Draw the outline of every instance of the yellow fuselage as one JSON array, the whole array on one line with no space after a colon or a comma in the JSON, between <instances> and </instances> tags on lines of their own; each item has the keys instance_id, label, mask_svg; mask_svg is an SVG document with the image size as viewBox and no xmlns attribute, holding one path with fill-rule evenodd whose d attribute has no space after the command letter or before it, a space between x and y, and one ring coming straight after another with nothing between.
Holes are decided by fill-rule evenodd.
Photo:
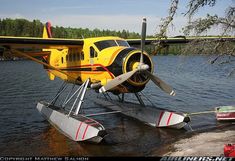
<instances>
[{"instance_id":1,"label":"yellow fuselage","mask_svg":"<svg viewBox=\"0 0 235 161\"><path fill-rule=\"evenodd\" d=\"M59 69L68 74L64 74L58 71L48 69L49 78L52 80L57 76L66 81L78 84L81 84L89 78L92 84L97 84L93 88L98 88L103 85L105 85L108 81L121 74L125 73L134 69L138 64L140 57L141 51L135 48L129 46L129 45L125 40L118 37L100 37L96 38L90 38L84 39L83 47L63 49L62 50L54 49L44 49L44 51L50 51L51 53L46 59L47 63L54 67ZM115 93L138 92L144 88L149 79L144 78L142 75L135 74L132 78L129 79L121 85L111 91ZM147 53L144 53L144 62L150 66L149 71L153 73L153 64L151 59ZM75 77L76 81L73 81Z\"/></svg>"}]
</instances>

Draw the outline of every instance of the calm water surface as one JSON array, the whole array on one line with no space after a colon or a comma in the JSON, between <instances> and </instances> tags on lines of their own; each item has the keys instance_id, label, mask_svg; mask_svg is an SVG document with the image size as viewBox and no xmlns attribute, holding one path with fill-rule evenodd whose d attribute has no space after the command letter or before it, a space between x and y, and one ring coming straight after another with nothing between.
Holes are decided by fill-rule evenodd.
<instances>
[{"instance_id":1,"label":"calm water surface","mask_svg":"<svg viewBox=\"0 0 235 161\"><path fill-rule=\"evenodd\" d=\"M42 66L30 61L1 61L0 66L0 155L58 155L115 156L142 156L151 155L154 150L159 149L164 145L188 135L192 132L187 128L182 130L166 129L158 129L147 126L142 123L132 119L124 117L119 114L114 114L94 117L103 124L109 134L101 144L79 143L70 140L61 134L46 121L39 113L36 108L37 102L41 100L50 100L55 94L62 82L61 80L49 81L47 75ZM232 68L235 68L235 64L217 65L210 65L208 62L209 57L201 56L158 56L153 58L155 63L155 73L168 83L172 85L177 93L175 97L169 96L156 87L150 82L143 92L158 107L179 111L188 112L193 112L211 110L216 106L223 105L235 105L235 76L227 77ZM209 129L213 127L220 127L222 123L218 123L212 113L208 115L198 116L193 117L191 125L194 130ZM92 101L99 96L93 91L88 91L89 98L87 98L84 104L85 110L88 113L101 112L106 110ZM135 101L135 97L131 95L127 98L132 101Z\"/></svg>"}]
</instances>

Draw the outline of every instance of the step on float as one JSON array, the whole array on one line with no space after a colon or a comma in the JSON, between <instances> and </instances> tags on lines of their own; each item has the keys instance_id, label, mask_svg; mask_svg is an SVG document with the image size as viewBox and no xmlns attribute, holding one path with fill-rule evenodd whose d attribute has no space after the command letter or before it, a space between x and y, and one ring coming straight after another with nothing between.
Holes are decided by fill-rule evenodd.
<instances>
[{"instance_id":1,"label":"step on float","mask_svg":"<svg viewBox=\"0 0 235 161\"><path fill-rule=\"evenodd\" d=\"M87 141L97 143L99 143L106 135L107 134L104 127L98 122L93 119L87 117L79 114L80 115L67 115L70 113L56 106L52 105L49 104L49 103L41 101L42 102L38 102L37 107L38 111L56 128L65 135L71 139L75 141Z\"/></svg>"},{"instance_id":2,"label":"step on float","mask_svg":"<svg viewBox=\"0 0 235 161\"><path fill-rule=\"evenodd\" d=\"M134 118L147 124L154 127L165 127L179 129L183 128L189 121L190 123L190 117L189 117L183 113L171 111L168 111L164 109L160 109L155 107L145 106L144 107L141 105L133 103L114 101L110 100L98 99L94 99L95 103L104 107L121 113L127 116Z\"/></svg>"}]
</instances>

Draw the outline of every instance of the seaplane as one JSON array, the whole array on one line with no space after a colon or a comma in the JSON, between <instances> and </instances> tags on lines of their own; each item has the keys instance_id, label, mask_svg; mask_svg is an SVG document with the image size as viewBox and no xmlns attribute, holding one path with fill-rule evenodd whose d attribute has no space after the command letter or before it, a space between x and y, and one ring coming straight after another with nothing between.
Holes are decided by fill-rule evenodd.
<instances>
[{"instance_id":1,"label":"seaplane","mask_svg":"<svg viewBox=\"0 0 235 161\"><path fill-rule=\"evenodd\" d=\"M98 37L79 39L62 39L52 37L51 23L47 22L43 29L43 38L0 36L0 44L4 49L4 53L10 55L18 57L24 57L42 65L48 74L49 79L53 80L57 77L64 81L54 98L50 102L42 101L38 102L37 107L38 111L56 128L67 137L75 141L86 141L99 143L107 134L103 125L92 118L92 116L105 114L99 113L85 115L81 113L82 105L87 89L92 89L96 92L102 94L107 98L109 93L111 93L119 98L119 103L113 106L114 102L101 100L97 103L105 103L104 106L114 111L105 113L106 114L120 112L128 116L133 117L150 125L156 127L165 127L182 128L191 120L182 113L167 111L165 109L143 108L144 103L139 93L144 89L150 80L158 87L169 95L174 96L176 93L172 87L157 76L154 72L154 64L149 54L145 50L145 45L154 43L157 39L146 39L146 18L144 18L142 24L141 39L125 39L111 36L107 37ZM175 43L187 43L194 39L178 37L176 38L158 39L157 42L168 44ZM129 110L125 110L125 106L130 106L130 104L125 105L124 94L134 93L139 103L131 106ZM229 39L235 42L235 38L219 38L223 41ZM57 102L64 94L62 103L58 106ZM65 92L69 85L71 86L69 92ZM135 45L141 45L140 49L132 46ZM25 51L25 49L32 49L33 52ZM135 112L130 111L135 110Z\"/></svg>"}]
</instances>

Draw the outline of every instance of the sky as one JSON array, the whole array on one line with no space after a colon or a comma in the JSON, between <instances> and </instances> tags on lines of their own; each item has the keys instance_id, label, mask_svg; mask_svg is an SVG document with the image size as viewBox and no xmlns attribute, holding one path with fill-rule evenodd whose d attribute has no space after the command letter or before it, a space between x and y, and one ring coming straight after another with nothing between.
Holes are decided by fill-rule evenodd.
<instances>
[{"instance_id":1,"label":"sky","mask_svg":"<svg viewBox=\"0 0 235 161\"><path fill-rule=\"evenodd\" d=\"M169 0L1 0L0 11L0 18L24 18L29 20L38 19L43 23L50 21L53 26L77 27L93 29L97 28L100 29L121 30L125 29L131 32L141 32L141 24L143 16L147 18L147 34L152 35L156 34L160 20L168 15L169 6L171 1ZM180 0L179 7L177 14L173 22L174 26L169 28L168 35L171 36L182 35L181 29L187 22L187 18L182 15L187 11L187 4L188 0ZM195 16L196 18L205 17L206 13L217 14L223 17L225 9L229 6L235 6L235 0L217 0L216 7L207 7L200 9L198 13ZM220 30L218 27L205 34L215 34L217 35Z\"/></svg>"}]
</instances>

